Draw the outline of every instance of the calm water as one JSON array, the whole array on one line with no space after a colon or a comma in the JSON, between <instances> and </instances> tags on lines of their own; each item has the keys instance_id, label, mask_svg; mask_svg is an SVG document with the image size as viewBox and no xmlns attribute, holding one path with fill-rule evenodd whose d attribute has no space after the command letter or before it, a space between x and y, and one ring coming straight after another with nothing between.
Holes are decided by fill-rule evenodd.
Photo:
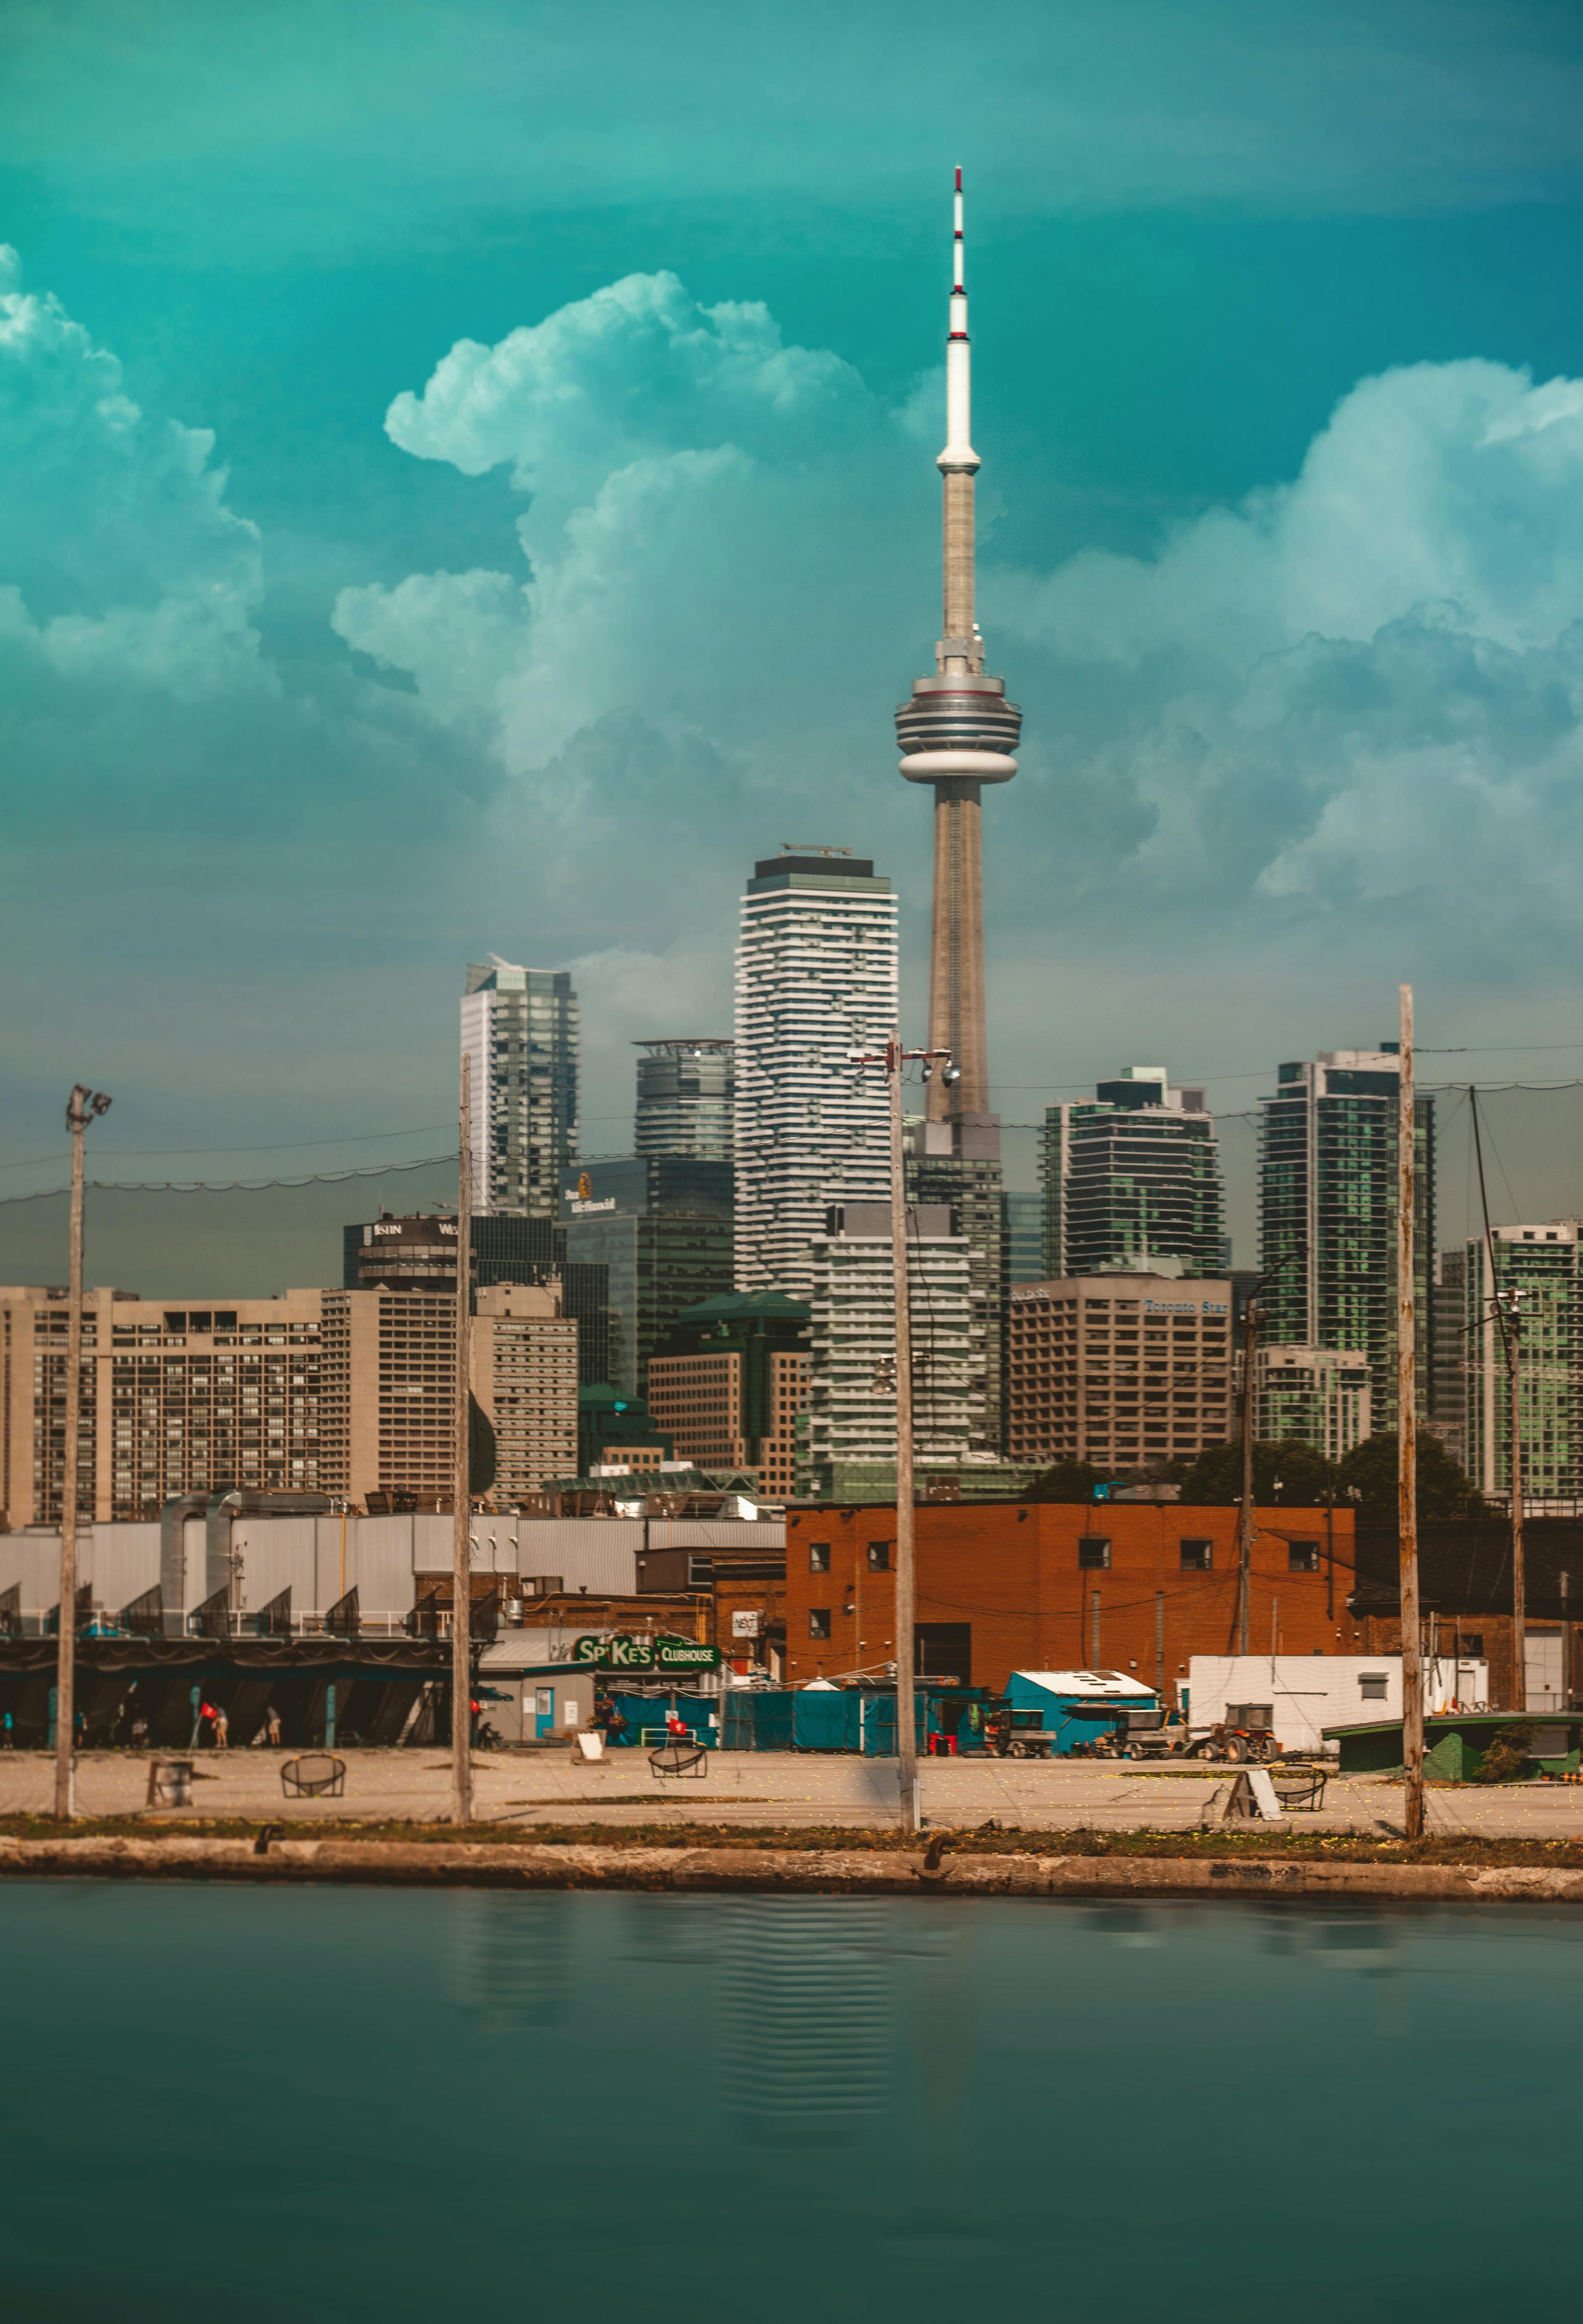
<instances>
[{"instance_id":1,"label":"calm water","mask_svg":"<svg viewBox=\"0 0 1583 2324\"><path fill-rule=\"evenodd\" d=\"M1171 2324L1521 2318L1574 2294L1583 2163L1583 1917L1508 1906L1394 1914L1203 1906L1142 1910L1004 1904L229 1890L5 1883L0 1893L5 2076L0 2147L5 2314L31 2319L305 2319L503 2316L567 2324L1054 2316Z\"/></svg>"}]
</instances>

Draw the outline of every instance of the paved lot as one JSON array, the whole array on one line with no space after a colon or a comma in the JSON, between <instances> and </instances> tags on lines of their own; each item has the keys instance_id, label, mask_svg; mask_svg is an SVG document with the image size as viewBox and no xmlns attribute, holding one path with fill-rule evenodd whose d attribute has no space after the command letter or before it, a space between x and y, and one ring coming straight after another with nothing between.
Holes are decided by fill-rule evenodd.
<instances>
[{"instance_id":1,"label":"paved lot","mask_svg":"<svg viewBox=\"0 0 1583 2324\"><path fill-rule=\"evenodd\" d=\"M897 1812L895 1763L840 1756L710 1753L704 1780L660 1783L637 1749L590 1766L557 1751L481 1756L475 1761L478 1820L501 1823L704 1821L742 1826L815 1823L856 1828L887 1823ZM925 1762L920 1771L924 1815L930 1825L968 1829L994 1818L1002 1827L1036 1830L1194 1829L1232 1770L1127 1771L1110 1764L970 1761ZM342 1801L285 1801L278 1770L290 1753L247 1749L201 1753L194 1813L248 1818L445 1821L448 1817L450 1766L446 1751L347 1751L346 1794ZM1583 1839L1583 1787L1540 1786L1490 1791L1473 1786L1431 1788L1427 1797L1431 1829L1490 1836ZM1386 1779L1332 1777L1323 1812L1293 1815L1290 1828L1379 1833L1401 1829L1401 1785ZM78 1763L78 1803L85 1815L128 1814L143 1811L149 1763L143 1756L87 1753ZM50 1811L54 1764L41 1753L0 1754L0 1813Z\"/></svg>"}]
</instances>

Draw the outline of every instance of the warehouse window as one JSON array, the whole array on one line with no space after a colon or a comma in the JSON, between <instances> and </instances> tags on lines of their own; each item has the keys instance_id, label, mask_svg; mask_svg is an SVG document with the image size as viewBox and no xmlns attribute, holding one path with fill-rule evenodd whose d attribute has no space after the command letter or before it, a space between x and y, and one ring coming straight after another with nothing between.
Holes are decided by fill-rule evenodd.
<instances>
[{"instance_id":1,"label":"warehouse window","mask_svg":"<svg viewBox=\"0 0 1583 2324\"><path fill-rule=\"evenodd\" d=\"M1181 1570L1187 1572L1207 1572L1212 1569L1212 1540L1208 1538L1183 1538L1180 1545L1180 1557Z\"/></svg>"},{"instance_id":2,"label":"warehouse window","mask_svg":"<svg viewBox=\"0 0 1583 2324\"><path fill-rule=\"evenodd\" d=\"M1288 1544L1288 1570L1293 1572L1317 1572L1320 1569L1320 1544L1316 1541L1293 1541Z\"/></svg>"},{"instance_id":3,"label":"warehouse window","mask_svg":"<svg viewBox=\"0 0 1583 2324\"><path fill-rule=\"evenodd\" d=\"M832 1634L831 1628L832 1618L830 1609L809 1609L809 1637L815 1639L829 1639Z\"/></svg>"},{"instance_id":4,"label":"warehouse window","mask_svg":"<svg viewBox=\"0 0 1583 2324\"><path fill-rule=\"evenodd\" d=\"M870 1541L867 1545L867 1567L871 1572L883 1572L890 1569L890 1545L888 1541Z\"/></svg>"},{"instance_id":5,"label":"warehouse window","mask_svg":"<svg viewBox=\"0 0 1583 2324\"><path fill-rule=\"evenodd\" d=\"M1367 1701L1386 1701L1388 1679L1386 1673L1360 1673L1358 1681L1361 1699Z\"/></svg>"},{"instance_id":6,"label":"warehouse window","mask_svg":"<svg viewBox=\"0 0 1583 2324\"><path fill-rule=\"evenodd\" d=\"M1110 1542L1109 1538L1097 1536L1081 1536L1078 1542L1078 1563L1080 1570L1105 1570L1110 1567Z\"/></svg>"},{"instance_id":7,"label":"warehouse window","mask_svg":"<svg viewBox=\"0 0 1583 2324\"><path fill-rule=\"evenodd\" d=\"M830 1571L831 1558L831 1544L824 1542L810 1543L809 1553L809 1572L826 1572Z\"/></svg>"}]
</instances>

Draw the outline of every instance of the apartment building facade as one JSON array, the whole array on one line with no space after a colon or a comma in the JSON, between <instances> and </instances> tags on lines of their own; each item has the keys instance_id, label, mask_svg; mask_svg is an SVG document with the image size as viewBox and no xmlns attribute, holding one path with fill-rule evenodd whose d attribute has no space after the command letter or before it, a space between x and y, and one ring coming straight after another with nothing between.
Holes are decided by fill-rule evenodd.
<instances>
[{"instance_id":1,"label":"apartment building facade","mask_svg":"<svg viewBox=\"0 0 1583 2324\"><path fill-rule=\"evenodd\" d=\"M808 1402L810 1306L805 1303L771 1293L721 1295L682 1311L672 1332L649 1364L648 1401L654 1425L673 1438L676 1455L704 1470L754 1471L768 1499L785 1499L795 1490L797 1422Z\"/></svg>"},{"instance_id":2,"label":"apartment building facade","mask_svg":"<svg viewBox=\"0 0 1583 2324\"><path fill-rule=\"evenodd\" d=\"M323 1403L321 1293L294 1290L272 1299L169 1305L104 1288L83 1296L78 1516L102 1522L147 1519L171 1496L227 1489L325 1490L326 1436ZM64 1477L68 1299L62 1291L41 1286L0 1289L0 1497L11 1528L60 1521Z\"/></svg>"},{"instance_id":3,"label":"apartment building facade","mask_svg":"<svg viewBox=\"0 0 1583 2324\"><path fill-rule=\"evenodd\" d=\"M1009 1295L1008 1380L1008 1449L1010 1459L1043 1467L1079 1460L1100 1467L1131 1468L1149 1462L1193 1459L1206 1446L1228 1441L1231 1434L1230 1282L1109 1273L1013 1286Z\"/></svg>"}]
</instances>

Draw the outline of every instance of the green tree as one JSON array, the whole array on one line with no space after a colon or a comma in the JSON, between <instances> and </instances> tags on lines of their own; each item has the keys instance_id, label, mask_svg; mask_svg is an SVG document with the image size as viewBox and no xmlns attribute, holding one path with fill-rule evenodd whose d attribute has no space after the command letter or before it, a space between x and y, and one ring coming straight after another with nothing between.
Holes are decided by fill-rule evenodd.
<instances>
[{"instance_id":1,"label":"green tree","mask_svg":"<svg viewBox=\"0 0 1583 2324\"><path fill-rule=\"evenodd\" d=\"M1056 1464L1039 1477L1029 1489L1026 1498L1034 1501L1069 1503L1085 1502L1091 1499L1095 1484L1106 1480L1111 1473L1081 1462L1063 1462Z\"/></svg>"},{"instance_id":2,"label":"green tree","mask_svg":"<svg viewBox=\"0 0 1583 2324\"><path fill-rule=\"evenodd\" d=\"M1335 1472L1324 1454L1301 1440L1290 1439L1275 1442L1256 1441L1254 1447L1254 1495L1256 1505L1267 1508L1277 1505L1308 1508L1324 1506L1327 1486L1334 1487ZM1240 1443L1207 1447L1187 1472L1182 1485L1181 1501L1189 1506L1232 1506L1241 1499L1243 1462Z\"/></svg>"},{"instance_id":3,"label":"green tree","mask_svg":"<svg viewBox=\"0 0 1583 2324\"><path fill-rule=\"evenodd\" d=\"M1422 1433L1418 1436L1416 1466L1419 1517L1423 1521L1442 1521L1488 1515L1488 1507L1438 1437ZM1394 1432L1371 1436L1345 1456L1337 1471L1342 1493L1349 1487L1358 1489L1358 1516L1368 1522L1394 1522L1398 1511L1398 1439Z\"/></svg>"}]
</instances>

